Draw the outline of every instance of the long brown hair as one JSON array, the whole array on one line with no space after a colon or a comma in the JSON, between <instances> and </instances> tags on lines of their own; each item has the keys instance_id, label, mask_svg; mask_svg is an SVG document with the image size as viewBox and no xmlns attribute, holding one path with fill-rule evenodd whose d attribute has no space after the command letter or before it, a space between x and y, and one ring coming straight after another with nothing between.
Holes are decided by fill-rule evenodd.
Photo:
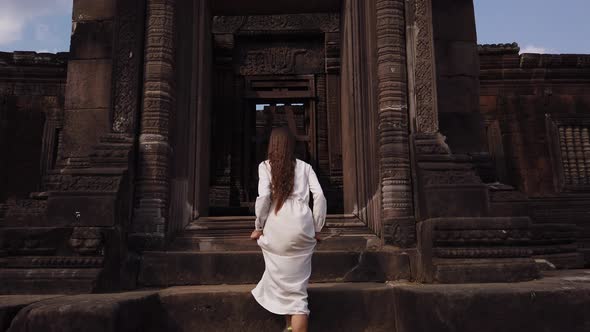
<instances>
[{"instance_id":1,"label":"long brown hair","mask_svg":"<svg viewBox=\"0 0 590 332\"><path fill-rule=\"evenodd\" d=\"M275 208L275 213L278 213L286 200L292 192L294 184L295 163L294 146L295 145L294 138L290 130L285 127L273 129L271 135L268 147L268 158L270 163L272 180L271 185L271 196L274 203L276 203Z\"/></svg>"}]
</instances>

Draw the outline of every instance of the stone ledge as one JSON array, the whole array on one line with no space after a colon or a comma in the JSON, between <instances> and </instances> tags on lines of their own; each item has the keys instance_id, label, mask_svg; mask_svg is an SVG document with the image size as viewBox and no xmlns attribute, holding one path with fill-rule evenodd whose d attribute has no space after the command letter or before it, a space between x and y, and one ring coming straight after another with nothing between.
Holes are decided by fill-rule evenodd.
<instances>
[{"instance_id":1,"label":"stone ledge","mask_svg":"<svg viewBox=\"0 0 590 332\"><path fill-rule=\"evenodd\" d=\"M20 310L34 303L44 300L52 298L59 297L59 295L19 295L13 296L10 295L6 296L0 296L0 331L7 331L10 326L11 322Z\"/></svg>"},{"instance_id":2,"label":"stone ledge","mask_svg":"<svg viewBox=\"0 0 590 332\"><path fill-rule=\"evenodd\" d=\"M385 331L408 332L422 331L453 332L520 332L553 331L584 332L590 330L590 270L546 271L544 279L519 283L461 284L427 285L407 282L379 283L331 283L310 285L311 331ZM268 313L257 304L249 292L255 285L176 286L158 291L133 292L116 294L64 296L54 298L0 297L0 313L3 308L24 306L13 321L8 332L27 331L86 331L192 331L264 331L281 330L283 322L282 318Z\"/></svg>"},{"instance_id":3,"label":"stone ledge","mask_svg":"<svg viewBox=\"0 0 590 332\"><path fill-rule=\"evenodd\" d=\"M64 296L39 301L27 306L17 314L8 330L9 332L34 331L58 332L73 331L97 332L116 331L161 331L158 321L161 317L155 314L161 311L157 292L134 292L115 294L103 294ZM4 301L0 297L0 304Z\"/></svg>"}]
</instances>

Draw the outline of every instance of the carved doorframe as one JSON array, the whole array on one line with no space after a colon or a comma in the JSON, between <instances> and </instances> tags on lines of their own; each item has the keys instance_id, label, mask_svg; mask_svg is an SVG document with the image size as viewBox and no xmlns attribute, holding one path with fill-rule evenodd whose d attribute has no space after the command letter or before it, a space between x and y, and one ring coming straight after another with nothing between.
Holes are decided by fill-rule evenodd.
<instances>
[{"instance_id":1,"label":"carved doorframe","mask_svg":"<svg viewBox=\"0 0 590 332\"><path fill-rule=\"evenodd\" d=\"M339 14L295 14L291 15L230 16L213 17L212 33L214 49L214 65L229 71L237 71L232 66L232 59L235 55L237 39L260 36L285 35L309 35L322 36L323 40L324 58L324 64L320 72L315 73L314 90L314 96L310 101L315 109L318 116L317 122L324 128L322 133L317 133L322 137L315 146L319 152L318 165L327 170L325 177L326 181L341 183L342 172L341 153L332 153L337 149L342 149L340 144L334 144L335 139L339 142L341 133L340 118L338 111L339 97L327 99L330 95L339 95L340 44L339 31ZM243 89L239 82L235 82L236 91ZM280 74L288 74L284 67L279 67ZM333 143L336 149L329 150L328 145ZM329 131L337 134L332 135Z\"/></svg>"}]
</instances>

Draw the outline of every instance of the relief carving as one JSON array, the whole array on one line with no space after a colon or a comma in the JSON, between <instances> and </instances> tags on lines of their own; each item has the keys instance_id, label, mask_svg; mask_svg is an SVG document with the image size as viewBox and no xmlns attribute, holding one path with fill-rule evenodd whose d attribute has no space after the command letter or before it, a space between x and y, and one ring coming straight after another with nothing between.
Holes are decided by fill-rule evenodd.
<instances>
[{"instance_id":1,"label":"relief carving","mask_svg":"<svg viewBox=\"0 0 590 332\"><path fill-rule=\"evenodd\" d=\"M433 171L423 171L422 176L422 180L425 186L448 185L482 184L481 179L477 175L474 170L437 170Z\"/></svg>"},{"instance_id":2,"label":"relief carving","mask_svg":"<svg viewBox=\"0 0 590 332\"><path fill-rule=\"evenodd\" d=\"M333 32L339 31L340 25L340 15L336 13L322 13L320 14L301 14L279 15L264 15L242 16L215 16L213 19L213 25L212 29L215 34L221 33L258 32L287 31L310 31Z\"/></svg>"},{"instance_id":3,"label":"relief carving","mask_svg":"<svg viewBox=\"0 0 590 332\"><path fill-rule=\"evenodd\" d=\"M112 128L114 132L132 134L135 126L135 120L137 117L139 88L141 73L142 54L141 53L144 19L145 2L140 0L134 1L123 1L117 2L118 6L117 10L116 43L116 52L114 60L113 73L114 81L113 94L113 103Z\"/></svg>"},{"instance_id":4,"label":"relief carving","mask_svg":"<svg viewBox=\"0 0 590 332\"><path fill-rule=\"evenodd\" d=\"M414 65L416 104L416 128L419 133L434 133L438 132L438 113L437 102L436 75L434 53L434 46L431 5L431 0L415 0L415 7L410 9L414 9L415 23L415 37L413 46L415 57Z\"/></svg>"},{"instance_id":5,"label":"relief carving","mask_svg":"<svg viewBox=\"0 0 590 332\"><path fill-rule=\"evenodd\" d=\"M304 49L296 49L288 47L276 47L265 50L250 50L246 52L244 64L241 66L240 71L241 75L272 74L289 74L295 72L296 62L298 57L306 57L308 50Z\"/></svg>"},{"instance_id":6,"label":"relief carving","mask_svg":"<svg viewBox=\"0 0 590 332\"><path fill-rule=\"evenodd\" d=\"M72 192L114 192L118 191L121 178L120 176L90 176L74 175L76 176L68 175L48 175L45 180L47 190L51 191Z\"/></svg>"}]
</instances>

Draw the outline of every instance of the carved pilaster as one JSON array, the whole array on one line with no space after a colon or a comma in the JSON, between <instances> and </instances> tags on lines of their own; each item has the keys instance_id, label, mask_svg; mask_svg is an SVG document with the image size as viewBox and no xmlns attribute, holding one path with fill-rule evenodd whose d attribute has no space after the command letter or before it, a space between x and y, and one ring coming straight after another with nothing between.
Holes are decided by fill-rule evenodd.
<instances>
[{"instance_id":1,"label":"carved pilaster","mask_svg":"<svg viewBox=\"0 0 590 332\"><path fill-rule=\"evenodd\" d=\"M386 232L386 240L396 245L403 246L411 246L415 241L415 225L413 221L413 204L409 147L408 137L409 133L408 129L405 36L404 1L396 0L378 0L376 3L377 33L378 92L379 121L378 125L379 145L379 161L382 198L382 219Z\"/></svg>"},{"instance_id":2,"label":"carved pilaster","mask_svg":"<svg viewBox=\"0 0 590 332\"><path fill-rule=\"evenodd\" d=\"M317 110L317 134L318 164L321 171L322 175L329 175L329 157L327 121L326 84L326 75L317 75L316 80L316 86L318 99L316 104Z\"/></svg>"},{"instance_id":3,"label":"carved pilaster","mask_svg":"<svg viewBox=\"0 0 590 332\"><path fill-rule=\"evenodd\" d=\"M432 7L431 0L410 0L408 3L407 17L408 21L408 50L410 67L409 80L410 78L411 89L415 95L411 114L413 115L413 124L417 133L421 133L436 134L439 130L436 80L436 72L434 52L434 45L432 15Z\"/></svg>"},{"instance_id":4,"label":"carved pilaster","mask_svg":"<svg viewBox=\"0 0 590 332\"><path fill-rule=\"evenodd\" d=\"M137 114L139 107L139 97L142 74L143 52L143 39L145 27L145 0L132 0L130 1L118 1L117 6L115 52L113 58L113 89L112 124L111 122L113 132L120 133L135 134Z\"/></svg>"},{"instance_id":5,"label":"carved pilaster","mask_svg":"<svg viewBox=\"0 0 590 332\"><path fill-rule=\"evenodd\" d=\"M136 206L133 219L133 238L139 241L138 245L146 247L162 245L165 235L169 186L169 166L170 161L169 122L172 115L175 102L174 77L174 22L175 0L149 0L147 6L147 21L146 28L143 107L140 128L139 151L139 169L136 188Z\"/></svg>"}]
</instances>

